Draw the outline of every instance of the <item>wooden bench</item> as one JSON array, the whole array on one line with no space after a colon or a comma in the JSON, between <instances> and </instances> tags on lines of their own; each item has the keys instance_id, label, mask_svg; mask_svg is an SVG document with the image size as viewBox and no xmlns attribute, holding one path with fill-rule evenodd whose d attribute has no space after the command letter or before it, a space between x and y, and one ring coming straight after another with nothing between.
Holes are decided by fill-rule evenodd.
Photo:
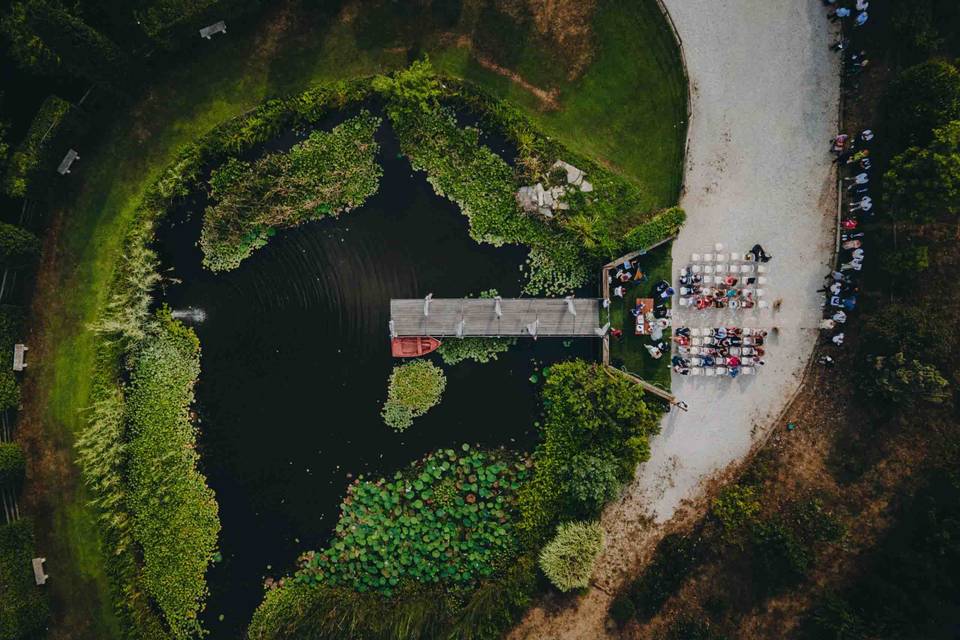
<instances>
[{"instance_id":1,"label":"wooden bench","mask_svg":"<svg viewBox=\"0 0 960 640\"><path fill-rule=\"evenodd\" d=\"M653 310L653 298L636 298L636 307L640 307L640 313L637 317L636 320L635 335L649 335L651 332L651 326L644 316Z\"/></svg>"},{"instance_id":2,"label":"wooden bench","mask_svg":"<svg viewBox=\"0 0 960 640\"><path fill-rule=\"evenodd\" d=\"M13 371L22 371L27 367L27 363L25 361L25 352L28 351L28 347L23 344L14 344L13 365Z\"/></svg>"},{"instance_id":3,"label":"wooden bench","mask_svg":"<svg viewBox=\"0 0 960 640\"><path fill-rule=\"evenodd\" d=\"M219 21L201 29L200 32L201 37L208 40L212 39L212 36L218 33L226 33L226 26L224 21Z\"/></svg>"},{"instance_id":4,"label":"wooden bench","mask_svg":"<svg viewBox=\"0 0 960 640\"><path fill-rule=\"evenodd\" d=\"M43 565L47 558L32 558L32 564L36 585L44 585L49 576L45 574Z\"/></svg>"},{"instance_id":5,"label":"wooden bench","mask_svg":"<svg viewBox=\"0 0 960 640\"><path fill-rule=\"evenodd\" d=\"M77 151L70 148L57 168L58 174L65 175L70 173L70 168L75 161L79 159L79 155Z\"/></svg>"}]
</instances>

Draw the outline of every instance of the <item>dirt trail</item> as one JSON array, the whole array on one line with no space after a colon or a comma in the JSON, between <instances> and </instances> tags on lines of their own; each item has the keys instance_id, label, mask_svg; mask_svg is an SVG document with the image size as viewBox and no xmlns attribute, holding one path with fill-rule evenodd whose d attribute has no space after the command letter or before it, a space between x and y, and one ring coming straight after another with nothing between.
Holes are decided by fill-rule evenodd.
<instances>
[{"instance_id":1,"label":"dirt trail","mask_svg":"<svg viewBox=\"0 0 960 640\"><path fill-rule=\"evenodd\" d=\"M672 520L695 514L709 480L744 457L762 437L796 390L816 338L820 312L819 288L832 254L836 191L827 143L836 130L839 83L838 62L828 48L833 36L819 3L796 3L791 0L695 2L688 0L664 0L683 41L692 89L685 195L680 200L689 218L673 247L675 272L695 253L704 253L720 241L727 251L743 252L759 241L773 258L765 289L769 300L783 300L778 311L718 315L678 312L675 324L777 327L779 331L768 348L764 371L749 380L708 379L673 376L673 391L690 406L689 412L673 412L664 419L661 434L651 442L652 455L619 502L608 508L602 518L608 541L594 574L594 588L572 604L553 611L543 606L532 609L510 638L599 638L607 636L606 612L611 596L643 563Z\"/></svg>"}]
</instances>

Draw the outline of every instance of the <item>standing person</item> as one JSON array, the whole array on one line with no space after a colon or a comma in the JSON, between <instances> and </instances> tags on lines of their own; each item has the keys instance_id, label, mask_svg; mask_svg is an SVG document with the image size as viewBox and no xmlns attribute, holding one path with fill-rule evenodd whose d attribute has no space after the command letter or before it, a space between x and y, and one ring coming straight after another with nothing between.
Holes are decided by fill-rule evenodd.
<instances>
[{"instance_id":1,"label":"standing person","mask_svg":"<svg viewBox=\"0 0 960 640\"><path fill-rule=\"evenodd\" d=\"M852 181L856 185L861 185L869 183L869 174L866 172L862 172L854 176L844 178L845 181Z\"/></svg>"},{"instance_id":2,"label":"standing person","mask_svg":"<svg viewBox=\"0 0 960 640\"><path fill-rule=\"evenodd\" d=\"M847 316L845 312L841 309L834 313L831 318L835 323L839 323L841 324L846 322Z\"/></svg>"},{"instance_id":3,"label":"standing person","mask_svg":"<svg viewBox=\"0 0 960 640\"><path fill-rule=\"evenodd\" d=\"M762 246L756 243L751 249L749 253L753 255L753 259L759 262L765 263L770 261L772 258L772 256L766 253Z\"/></svg>"},{"instance_id":4,"label":"standing person","mask_svg":"<svg viewBox=\"0 0 960 640\"><path fill-rule=\"evenodd\" d=\"M859 211L869 212L872 208L872 200L869 196L865 196L850 206L849 210L850 212Z\"/></svg>"},{"instance_id":5,"label":"standing person","mask_svg":"<svg viewBox=\"0 0 960 640\"><path fill-rule=\"evenodd\" d=\"M819 358L817 362L827 368L832 368L834 364L834 359L830 356L826 355Z\"/></svg>"},{"instance_id":6,"label":"standing person","mask_svg":"<svg viewBox=\"0 0 960 640\"><path fill-rule=\"evenodd\" d=\"M831 341L838 347L842 346L845 338L844 334L845 333L841 332L832 337Z\"/></svg>"},{"instance_id":7,"label":"standing person","mask_svg":"<svg viewBox=\"0 0 960 640\"><path fill-rule=\"evenodd\" d=\"M856 17L854 23L854 27L861 27L867 23L868 19L868 15L867 11L861 11Z\"/></svg>"}]
</instances>

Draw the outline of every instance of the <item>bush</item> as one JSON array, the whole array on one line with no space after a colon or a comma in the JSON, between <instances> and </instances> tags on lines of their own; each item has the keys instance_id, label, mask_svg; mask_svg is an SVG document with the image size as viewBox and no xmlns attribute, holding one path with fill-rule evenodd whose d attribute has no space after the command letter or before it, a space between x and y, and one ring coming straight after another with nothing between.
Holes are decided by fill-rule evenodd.
<instances>
[{"instance_id":1,"label":"bush","mask_svg":"<svg viewBox=\"0 0 960 640\"><path fill-rule=\"evenodd\" d=\"M41 162L49 162L54 160L48 153L50 143L55 137L57 129L64 121L72 108L70 103L56 96L51 95L44 100L33 120L24 138L10 158L3 182L3 190L9 197L18 198L26 196L35 177L40 171Z\"/></svg>"},{"instance_id":2,"label":"bush","mask_svg":"<svg viewBox=\"0 0 960 640\"><path fill-rule=\"evenodd\" d=\"M0 267L15 269L22 268L30 265L39 254L41 246L40 241L34 234L18 226L0 222Z\"/></svg>"},{"instance_id":3,"label":"bush","mask_svg":"<svg viewBox=\"0 0 960 640\"><path fill-rule=\"evenodd\" d=\"M539 565L553 585L562 591L585 588L589 585L595 561L603 546L603 530L598 522L569 522L559 525L555 536L542 550L539 557Z\"/></svg>"},{"instance_id":4,"label":"bush","mask_svg":"<svg viewBox=\"0 0 960 640\"><path fill-rule=\"evenodd\" d=\"M756 576L763 590L771 591L799 582L806 574L813 560L811 552L784 523L776 521L762 521L754 524L752 528L752 554Z\"/></svg>"},{"instance_id":5,"label":"bush","mask_svg":"<svg viewBox=\"0 0 960 640\"><path fill-rule=\"evenodd\" d=\"M49 604L44 592L35 585L31 562L35 554L32 522L28 519L22 519L12 523L0 525L0 609L0 637L21 640L30 640L44 638L49 616Z\"/></svg>"},{"instance_id":6,"label":"bush","mask_svg":"<svg viewBox=\"0 0 960 640\"><path fill-rule=\"evenodd\" d=\"M59 68L60 62L59 58L34 32L27 19L27 6L31 0L16 0L9 5L9 11L0 18L0 29L9 47L9 54L19 67L31 74L47 76L55 74Z\"/></svg>"},{"instance_id":7,"label":"bush","mask_svg":"<svg viewBox=\"0 0 960 640\"><path fill-rule=\"evenodd\" d=\"M654 558L642 575L630 586L628 593L636 607L638 615L644 621L654 616L683 583L696 566L707 560L710 552L699 532L695 532L688 535L672 534L665 536L657 546Z\"/></svg>"},{"instance_id":8,"label":"bush","mask_svg":"<svg viewBox=\"0 0 960 640\"><path fill-rule=\"evenodd\" d=\"M896 149L902 149L910 145L924 145L930 141L933 130L960 118L960 72L952 64L942 61L928 61L906 69L890 84L884 98L885 121Z\"/></svg>"},{"instance_id":9,"label":"bush","mask_svg":"<svg viewBox=\"0 0 960 640\"><path fill-rule=\"evenodd\" d=\"M632 250L645 249L665 239L676 235L685 221L685 211L679 207L672 207L658 213L648 221L629 230L625 235L626 246Z\"/></svg>"},{"instance_id":10,"label":"bush","mask_svg":"<svg viewBox=\"0 0 960 640\"><path fill-rule=\"evenodd\" d=\"M233 159L214 171L210 178L211 196L217 202L205 211L200 243L204 253L203 265L213 271L234 269L256 249L265 245L276 229L295 226L308 221L339 214L359 206L377 191L382 171L375 159L379 148L373 136L382 120L365 112L358 116L339 125L329 132L315 131L303 142L296 145L287 153L267 155L253 163Z\"/></svg>"},{"instance_id":11,"label":"bush","mask_svg":"<svg viewBox=\"0 0 960 640\"><path fill-rule=\"evenodd\" d=\"M220 525L214 495L197 469L198 457L195 447L195 430L190 420L190 407L194 401L193 389L200 372L198 340L193 332L171 318L168 310L160 310L143 344L135 355L127 402L129 438L128 461L129 504L133 517L132 532L143 553L142 584L163 613L175 637L186 638L199 631L198 613L201 609L206 592L205 573L214 554Z\"/></svg>"},{"instance_id":12,"label":"bush","mask_svg":"<svg viewBox=\"0 0 960 640\"><path fill-rule=\"evenodd\" d=\"M760 510L761 506L756 494L756 490L751 486L733 485L724 489L718 497L713 501L711 513L719 520L725 536L728 541L738 541L740 535L747 527L753 523Z\"/></svg>"},{"instance_id":13,"label":"bush","mask_svg":"<svg viewBox=\"0 0 960 640\"><path fill-rule=\"evenodd\" d=\"M542 440L534 454L536 469L533 480L524 487L520 497L523 520L520 525L531 544L539 544L553 529L563 515L579 508L579 504L571 503L568 473L576 456L589 455L614 462L617 480L622 483L632 478L637 465L649 457L648 437L657 433L659 426L659 414L645 403L643 389L625 377L608 373L603 367L580 361L573 361L554 365L543 389L545 419L542 428Z\"/></svg>"},{"instance_id":14,"label":"bush","mask_svg":"<svg viewBox=\"0 0 960 640\"><path fill-rule=\"evenodd\" d=\"M925 148L911 147L892 160L883 180L884 200L889 214L896 219L917 222L930 222L960 213L960 120L955 120L950 123L934 130L932 142Z\"/></svg>"},{"instance_id":15,"label":"bush","mask_svg":"<svg viewBox=\"0 0 960 640\"><path fill-rule=\"evenodd\" d=\"M19 483L22 479L25 471L26 462L24 454L19 444L13 443L0 443L0 486Z\"/></svg>"},{"instance_id":16,"label":"bush","mask_svg":"<svg viewBox=\"0 0 960 640\"><path fill-rule=\"evenodd\" d=\"M442 370L426 360L416 360L406 364L395 366L389 380L387 399L382 414L385 422L397 431L402 431L411 426L413 419L424 414L439 402L446 385L446 379Z\"/></svg>"},{"instance_id":17,"label":"bush","mask_svg":"<svg viewBox=\"0 0 960 640\"><path fill-rule=\"evenodd\" d=\"M565 472L566 478L564 483L569 492L567 513L574 517L589 518L598 516L606 504L618 496L623 485L618 475L618 462L610 456L604 457L587 454L581 454L573 457L570 461Z\"/></svg>"},{"instance_id":18,"label":"bush","mask_svg":"<svg viewBox=\"0 0 960 640\"><path fill-rule=\"evenodd\" d=\"M621 594L613 600L609 609L609 615L619 629L635 618L636 612L636 608L632 600L625 594Z\"/></svg>"},{"instance_id":19,"label":"bush","mask_svg":"<svg viewBox=\"0 0 960 640\"><path fill-rule=\"evenodd\" d=\"M881 268L888 277L899 283L905 283L913 280L919 273L928 269L930 265L929 249L926 245L904 247L897 250L887 251L881 254Z\"/></svg>"},{"instance_id":20,"label":"bush","mask_svg":"<svg viewBox=\"0 0 960 640\"><path fill-rule=\"evenodd\" d=\"M902 351L886 356L875 356L871 358L873 376L866 376L864 388L868 396L881 399L887 404L908 409L919 403L942 404L950 398L949 383L934 366L906 356Z\"/></svg>"}]
</instances>

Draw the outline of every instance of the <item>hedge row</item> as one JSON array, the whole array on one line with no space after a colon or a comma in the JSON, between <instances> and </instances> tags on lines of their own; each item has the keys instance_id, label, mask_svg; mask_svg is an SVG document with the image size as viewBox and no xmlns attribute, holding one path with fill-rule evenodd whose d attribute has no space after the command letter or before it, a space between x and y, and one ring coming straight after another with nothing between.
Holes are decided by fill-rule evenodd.
<instances>
[{"instance_id":1,"label":"hedge row","mask_svg":"<svg viewBox=\"0 0 960 640\"><path fill-rule=\"evenodd\" d=\"M10 197L17 198L26 196L33 179L40 170L41 163L52 160L52 156L49 151L50 142L55 138L57 129L64 121L73 107L70 103L56 96L52 95L45 99L33 120L24 139L10 158L3 181L3 190Z\"/></svg>"},{"instance_id":2,"label":"hedge row","mask_svg":"<svg viewBox=\"0 0 960 640\"><path fill-rule=\"evenodd\" d=\"M44 637L49 613L49 604L43 592L35 585L31 561L34 556L33 524L29 519L22 519L12 523L0 525L0 638L27 640Z\"/></svg>"},{"instance_id":3,"label":"hedge row","mask_svg":"<svg viewBox=\"0 0 960 640\"><path fill-rule=\"evenodd\" d=\"M626 246L634 250L645 249L665 239L677 234L685 221L686 216L684 210L678 206L663 210L647 221L629 230L624 236Z\"/></svg>"}]
</instances>

